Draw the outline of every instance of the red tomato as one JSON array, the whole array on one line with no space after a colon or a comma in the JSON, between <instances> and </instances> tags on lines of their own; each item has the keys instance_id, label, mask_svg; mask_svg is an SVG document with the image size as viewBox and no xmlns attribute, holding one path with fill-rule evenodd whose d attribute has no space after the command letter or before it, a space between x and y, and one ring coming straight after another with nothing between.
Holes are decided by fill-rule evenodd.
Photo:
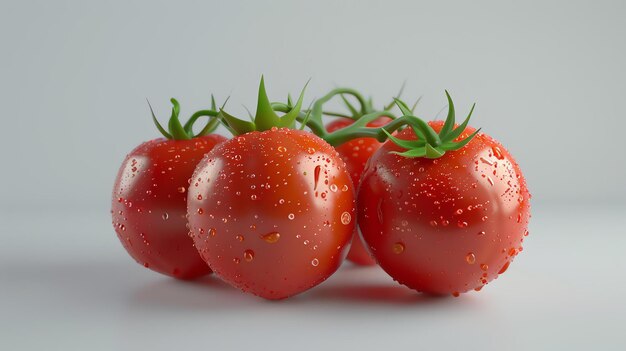
<instances>
[{"instance_id":1,"label":"red tomato","mask_svg":"<svg viewBox=\"0 0 626 351\"><path fill-rule=\"evenodd\" d=\"M125 159L118 173L113 190L112 210L113 224L118 237L130 255L139 263L157 272L182 279L192 279L212 272L198 254L188 233L186 215L186 191L195 167L202 157L216 145L227 139L218 135L209 135L188 140L170 140L161 138L149 141L138 146Z\"/></svg>"},{"instance_id":2,"label":"red tomato","mask_svg":"<svg viewBox=\"0 0 626 351\"><path fill-rule=\"evenodd\" d=\"M282 299L304 291L322 282L340 266L354 229L356 216L354 190L348 174L336 151L324 141L310 133L297 130L273 128L267 131L246 133L217 146L199 163L188 191L188 216L194 242L202 257L216 274L235 287L268 299Z\"/></svg>"},{"instance_id":3,"label":"red tomato","mask_svg":"<svg viewBox=\"0 0 626 351\"><path fill-rule=\"evenodd\" d=\"M335 147L341 157L344 161L356 190L359 184L361 176L370 157L382 144L374 138L357 138ZM347 256L350 261L360 265L374 265L375 261L366 249L358 232L358 226L356 226L352 241L351 247ZM330 132L343 128L353 123L353 120L348 118L339 118L328 124L325 128ZM380 127L388 123L391 119L387 117L381 117L367 124L368 127Z\"/></svg>"},{"instance_id":4,"label":"red tomato","mask_svg":"<svg viewBox=\"0 0 626 351\"><path fill-rule=\"evenodd\" d=\"M516 162L502 145L485 134L479 134L460 150L449 152L437 159L407 158L394 154L389 151L406 151L388 140L372 157L362 179L358 195L359 213L359 224L364 238L381 267L398 282L419 291L436 294L458 294L472 289L478 290L507 269L515 256L521 251L530 215L529 194L524 178ZM398 134L398 138L412 140L417 139L411 128L407 128ZM475 129L468 127L457 140L467 137ZM429 122L437 132L442 128L442 122Z\"/></svg>"}]
</instances>

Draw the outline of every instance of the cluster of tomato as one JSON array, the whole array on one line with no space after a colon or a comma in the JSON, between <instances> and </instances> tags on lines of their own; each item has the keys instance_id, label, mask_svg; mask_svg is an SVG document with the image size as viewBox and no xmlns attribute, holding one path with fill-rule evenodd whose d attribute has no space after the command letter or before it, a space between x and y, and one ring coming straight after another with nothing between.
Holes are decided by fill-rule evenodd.
<instances>
[{"instance_id":1,"label":"cluster of tomato","mask_svg":"<svg viewBox=\"0 0 626 351\"><path fill-rule=\"evenodd\" d=\"M530 194L518 165L503 146L487 135L467 125L471 114L459 125L455 124L454 106L448 94L449 111L445 121L424 122L402 101L394 99L402 114L397 118L390 110L392 105L377 110L354 89L338 88L316 100L309 109L302 109L302 93L295 105L289 98L287 103L269 102L262 79L256 114L250 121L236 118L212 104L211 109L195 112L183 126L179 119L179 106L175 99L167 130L151 115L164 137L141 144L128 155L121 166L113 189L112 214L114 227L122 244L137 262L155 271L181 279L192 279L214 272L226 282L247 292L269 299L282 299L307 290L322 282L338 269L345 257L359 265L377 264L398 282L418 291L434 294L457 294L481 288L506 270L513 259L522 249L522 243L528 232ZM350 115L326 111L323 105L337 95L346 101ZM211 133L220 122L234 134L232 139ZM193 124L202 117L207 117L209 122L199 133L194 134ZM340 116L328 125L323 125L322 116ZM345 96L355 97L360 106L355 107Z\"/></svg>"}]
</instances>

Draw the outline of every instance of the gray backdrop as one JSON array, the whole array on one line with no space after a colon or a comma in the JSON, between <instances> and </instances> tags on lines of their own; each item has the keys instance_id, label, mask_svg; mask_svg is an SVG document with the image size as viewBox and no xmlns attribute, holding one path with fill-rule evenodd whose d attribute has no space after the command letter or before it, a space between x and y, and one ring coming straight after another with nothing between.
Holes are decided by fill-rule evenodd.
<instances>
[{"instance_id":1,"label":"gray backdrop","mask_svg":"<svg viewBox=\"0 0 626 351\"><path fill-rule=\"evenodd\" d=\"M405 96L408 100L424 96L418 114L431 119L445 104L443 89L450 89L460 113L466 113L473 101L478 103L473 123L503 142L516 157L525 173L536 202L623 202L626 194L623 137L626 126L622 103L626 85L625 1L432 2L404 1L283 1L173 2L145 1L91 2L69 1L3 1L0 10L0 96L2 100L2 161L0 202L3 207L108 207L110 189L118 166L125 154L142 141L159 136L149 117L145 98L149 98L164 121L169 112L169 96L179 97L184 115L208 105L210 92L221 100L231 94L231 111L243 113L242 103L254 109L258 79L265 74L271 99L284 99L288 91L296 94L308 78L313 78L307 95L308 101L336 85L350 85L363 90L381 103L396 93L403 80L408 80Z\"/></svg>"}]
</instances>

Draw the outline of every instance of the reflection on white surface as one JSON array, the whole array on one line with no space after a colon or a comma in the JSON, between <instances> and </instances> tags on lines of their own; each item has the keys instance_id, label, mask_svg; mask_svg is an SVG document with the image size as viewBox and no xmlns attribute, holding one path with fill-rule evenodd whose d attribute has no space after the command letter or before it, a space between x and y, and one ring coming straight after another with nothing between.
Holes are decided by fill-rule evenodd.
<instances>
[{"instance_id":1,"label":"reflection on white surface","mask_svg":"<svg viewBox=\"0 0 626 351\"><path fill-rule=\"evenodd\" d=\"M4 242L0 249L0 344L11 349L169 350L202 347L256 350L271 348L278 350L328 350L340 348L374 350L393 346L410 347L495 350L558 349L622 349L626 346L622 331L626 318L626 306L622 301L626 288L624 248L626 244L621 217L626 208L614 206L591 208L537 207L525 249L508 271L479 293L470 293L457 298L435 298L421 295L395 283L378 267L362 268L346 264L326 282L306 293L284 301L272 302L242 293L212 276L193 282L176 281L145 269L128 258L110 230L106 211L69 214L42 211L39 221L28 221L29 213L16 212L2 218Z\"/></svg>"}]
</instances>

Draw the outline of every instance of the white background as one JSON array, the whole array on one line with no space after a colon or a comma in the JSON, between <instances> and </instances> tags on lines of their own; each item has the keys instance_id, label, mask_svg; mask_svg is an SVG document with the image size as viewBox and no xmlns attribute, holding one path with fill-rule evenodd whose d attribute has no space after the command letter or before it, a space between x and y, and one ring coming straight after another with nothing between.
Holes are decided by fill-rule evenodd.
<instances>
[{"instance_id":1,"label":"white background","mask_svg":"<svg viewBox=\"0 0 626 351\"><path fill-rule=\"evenodd\" d=\"M362 345L374 349L396 345L493 349L589 349L623 349L625 274L623 217L626 212L626 172L623 137L626 126L623 103L626 90L626 3L620 1L432 2L410 1L252 1L206 2L112 1L99 3L72 1L1 1L0 6L0 99L2 106L0 186L0 345L22 348L138 349L148 345L165 349L181 345L260 347L266 342L279 349ZM181 100L183 115L208 106L210 92L221 101L230 95L229 110L239 114L255 106L257 84L264 73L270 98L282 101L288 92L296 94L310 77L307 102L339 84L356 87L382 105L407 81L404 97L411 101L423 95L417 114L431 120L445 106L444 89L449 89L462 116L474 101L478 103L472 123L503 142L520 163L534 196L531 234L522 253L506 274L479 294L467 294L457 299L429 300L395 284L378 269L360 270L348 266L312 292L285 302L271 303L239 293L214 278L194 284L181 284L145 270L128 259L110 226L108 210L113 179L124 155L141 142L159 136L150 119L145 99L149 98L162 121L169 115L169 97Z\"/></svg>"}]
</instances>

